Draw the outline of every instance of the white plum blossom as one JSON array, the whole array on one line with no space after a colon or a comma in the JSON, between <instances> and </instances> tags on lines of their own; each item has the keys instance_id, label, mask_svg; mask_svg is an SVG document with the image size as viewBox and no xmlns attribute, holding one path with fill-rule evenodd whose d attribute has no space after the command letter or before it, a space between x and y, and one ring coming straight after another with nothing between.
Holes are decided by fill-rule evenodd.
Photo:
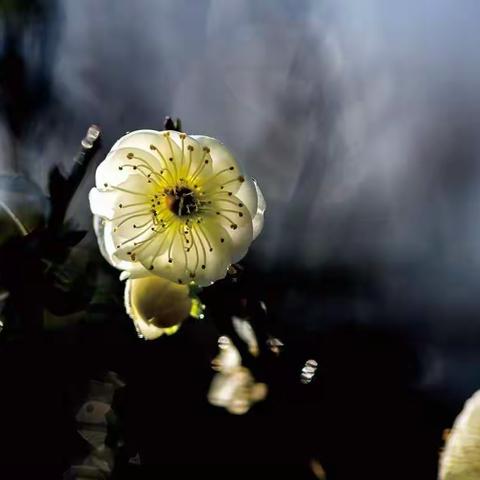
<instances>
[{"instance_id":1,"label":"white plum blossom","mask_svg":"<svg viewBox=\"0 0 480 480\"><path fill-rule=\"evenodd\" d=\"M242 258L262 228L265 202L260 190L253 179L249 178L226 147L217 140L203 136L192 136L176 131L137 130L119 139L96 171L96 188L92 189L89 196L92 213L97 217L95 227L101 252L112 265L127 272L124 276L135 278L153 274L181 284L193 282L203 287L224 277L229 266Z\"/></svg>"}]
</instances>

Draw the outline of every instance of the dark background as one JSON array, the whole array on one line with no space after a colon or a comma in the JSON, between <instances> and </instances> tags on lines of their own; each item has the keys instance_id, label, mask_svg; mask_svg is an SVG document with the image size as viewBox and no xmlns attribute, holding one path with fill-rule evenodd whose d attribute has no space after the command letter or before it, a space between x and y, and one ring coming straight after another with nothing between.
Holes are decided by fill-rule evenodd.
<instances>
[{"instance_id":1,"label":"dark background","mask_svg":"<svg viewBox=\"0 0 480 480\"><path fill-rule=\"evenodd\" d=\"M478 46L480 5L475 0L408 0L403 2L328 0L156 0L0 1L0 85L2 116L0 127L0 172L22 172L46 191L48 171L55 163L67 168L89 123L102 126L104 147L96 162L124 132L142 128L162 128L164 115L180 116L187 133L212 135L226 143L260 183L268 204L265 228L246 259L250 290L269 305L269 328L287 344L279 362L259 368L271 385L271 395L244 418L232 417L207 405L205 397L217 332L211 326L190 324L175 338L140 345L121 309L121 287L98 256L92 231L79 247L90 260L74 268L96 264L95 285L108 281L117 292L118 316L68 333L2 348L2 392L7 452L4 467L16 462L55 479L78 449L73 414L84 393L82 385L105 369L117 370L127 378L128 391L121 403L129 437L156 478L176 478L206 469L209 475L228 478L245 469L244 478L280 478L290 464L293 478L309 478L308 461L314 456L324 464L329 479L375 478L434 479L443 428L449 427L465 399L479 387L480 232L478 227L479 179L480 75ZM91 221L86 196L94 181L91 168L68 213L83 228L90 228ZM306 387L299 382L300 369L307 358L315 358L320 366L314 382ZM212 287L211 301L223 299L222 289ZM141 475L126 467L117 475ZM9 478L31 478L19 472Z\"/></svg>"}]
</instances>

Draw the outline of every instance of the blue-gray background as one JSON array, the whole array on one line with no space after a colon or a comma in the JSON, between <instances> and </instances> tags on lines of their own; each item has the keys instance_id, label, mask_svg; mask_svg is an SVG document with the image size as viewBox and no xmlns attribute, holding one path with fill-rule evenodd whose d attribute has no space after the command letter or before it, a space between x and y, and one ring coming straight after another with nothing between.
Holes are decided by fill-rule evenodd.
<instances>
[{"instance_id":1,"label":"blue-gray background","mask_svg":"<svg viewBox=\"0 0 480 480\"><path fill-rule=\"evenodd\" d=\"M479 225L480 29L480 3L475 0L407 0L400 2L377 0L67 0L2 3L3 53L14 35L23 67L14 62L2 65L4 115L0 128L0 171L22 170L45 189L49 167L57 162L68 165L89 123L98 123L104 131L104 155L114 140L127 131L142 128L162 128L164 115L181 116L186 132L216 136L229 146L262 186L268 205L265 230L252 249L250 261L267 279L282 275L282 293L273 305L280 322L303 331L319 331L329 325L346 321L366 328L377 327L407 334L416 347L422 368L417 387L458 404L480 386L480 230ZM363 294L363 273L355 283L356 295L342 294L341 282L333 293L314 288L316 274L331 265L365 273L371 283ZM86 195L93 181L92 169L72 205L70 216L86 229L91 224ZM8 80L8 70L23 68L24 85ZM310 275L309 289L302 288L302 277ZM95 248L91 234L84 243Z\"/></svg>"}]
</instances>

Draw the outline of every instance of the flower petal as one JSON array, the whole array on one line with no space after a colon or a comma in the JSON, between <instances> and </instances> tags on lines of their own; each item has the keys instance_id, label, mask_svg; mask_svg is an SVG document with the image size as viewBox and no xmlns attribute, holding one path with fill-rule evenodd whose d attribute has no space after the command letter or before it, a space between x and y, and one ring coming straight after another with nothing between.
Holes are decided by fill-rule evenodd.
<instances>
[{"instance_id":1,"label":"flower petal","mask_svg":"<svg viewBox=\"0 0 480 480\"><path fill-rule=\"evenodd\" d=\"M128 273L128 277L139 277L149 275L149 272L140 263L136 262L121 260L113 254L116 250L111 233L112 226L111 222L106 221L97 215L93 217L94 230L97 237L100 252L110 265L116 268L124 271Z\"/></svg>"},{"instance_id":2,"label":"flower petal","mask_svg":"<svg viewBox=\"0 0 480 480\"><path fill-rule=\"evenodd\" d=\"M110 152L126 149L142 150L153 155L161 168L168 167L171 157L180 157L180 151L179 151L176 143L169 141L168 137L171 132L167 131L145 130L137 130L122 137L115 143Z\"/></svg>"},{"instance_id":3,"label":"flower petal","mask_svg":"<svg viewBox=\"0 0 480 480\"><path fill-rule=\"evenodd\" d=\"M145 130L139 130L126 135L117 141L112 150L128 148L139 148L154 154L159 162L160 166L159 170L166 169L170 174L165 173L165 178L170 182L175 183L180 179L184 179L195 174L195 177L199 174L210 176L212 171L211 161L209 157L204 151L202 145L195 140L184 133L170 130L165 131Z\"/></svg>"},{"instance_id":4,"label":"flower petal","mask_svg":"<svg viewBox=\"0 0 480 480\"><path fill-rule=\"evenodd\" d=\"M153 208L153 203L156 201L153 195L143 197L126 193L122 190L132 189L135 191L145 188L143 184L144 178L137 175L132 175L115 190L103 191L96 189L92 189L89 195L90 207L93 213L113 222L113 232L116 234L117 244L139 233L141 228L156 227L158 220L166 215L172 215L166 207L162 210L161 206Z\"/></svg>"},{"instance_id":5,"label":"flower petal","mask_svg":"<svg viewBox=\"0 0 480 480\"><path fill-rule=\"evenodd\" d=\"M172 327L178 325L189 316L192 301L189 295L189 286L182 286L156 276L127 280L125 291L125 303L127 312L134 321L138 331L147 339L156 338Z\"/></svg>"},{"instance_id":6,"label":"flower petal","mask_svg":"<svg viewBox=\"0 0 480 480\"><path fill-rule=\"evenodd\" d=\"M238 191L245 179L244 174L242 170L232 154L224 145L214 138L203 136L191 136L195 139L204 147L208 148L210 152L210 156L212 160L212 176L202 176L198 183L204 192L210 192L224 190L234 193Z\"/></svg>"},{"instance_id":7,"label":"flower petal","mask_svg":"<svg viewBox=\"0 0 480 480\"><path fill-rule=\"evenodd\" d=\"M167 278L172 281L185 284L193 281L200 286L206 286L219 279L225 277L230 262L232 247L228 233L219 225L212 223L193 224L190 228L179 222L176 228L171 230L165 248L152 254L152 249L148 252L141 252L137 257L147 269L151 269L152 273Z\"/></svg>"},{"instance_id":8,"label":"flower petal","mask_svg":"<svg viewBox=\"0 0 480 480\"><path fill-rule=\"evenodd\" d=\"M235 263L245 256L252 241L253 237L253 228L251 215L246 207L238 207L242 202L234 195L228 197L236 206L236 210L229 212L222 210L223 203L218 201L212 202L213 211L204 215L207 223L214 223L223 227L231 241L231 263ZM241 212L241 216L234 212ZM221 213L218 216L217 212Z\"/></svg>"},{"instance_id":9,"label":"flower petal","mask_svg":"<svg viewBox=\"0 0 480 480\"><path fill-rule=\"evenodd\" d=\"M207 149L192 137L184 133L175 131L169 131L170 138L178 147L180 154L179 168L178 177L185 180L193 187L197 184L197 179L206 178L210 177L213 171L211 157Z\"/></svg>"},{"instance_id":10,"label":"flower petal","mask_svg":"<svg viewBox=\"0 0 480 480\"><path fill-rule=\"evenodd\" d=\"M257 210L255 215L252 220L253 226L253 240L256 239L263 229L264 221L264 213L266 209L266 203L263 195L256 181L254 179L253 181L256 189L258 201L257 204Z\"/></svg>"},{"instance_id":11,"label":"flower petal","mask_svg":"<svg viewBox=\"0 0 480 480\"><path fill-rule=\"evenodd\" d=\"M254 217L257 211L258 199L258 189L254 180L250 177L245 177L245 182L243 182L239 189L235 194L235 195L248 209L252 218Z\"/></svg>"},{"instance_id":12,"label":"flower petal","mask_svg":"<svg viewBox=\"0 0 480 480\"><path fill-rule=\"evenodd\" d=\"M168 178L168 173L161 174L164 164L150 152L142 149L126 148L122 148L109 153L103 162L97 167L96 174L96 185L98 189L105 190L119 185L125 182L133 173L143 177L147 190L151 191L153 187L165 185Z\"/></svg>"}]
</instances>

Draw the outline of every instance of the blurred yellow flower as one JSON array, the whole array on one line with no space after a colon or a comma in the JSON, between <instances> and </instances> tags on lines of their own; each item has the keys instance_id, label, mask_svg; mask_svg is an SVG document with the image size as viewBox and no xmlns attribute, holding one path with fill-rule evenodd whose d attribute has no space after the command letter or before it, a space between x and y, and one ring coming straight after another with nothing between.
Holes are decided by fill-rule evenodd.
<instances>
[{"instance_id":1,"label":"blurred yellow flower","mask_svg":"<svg viewBox=\"0 0 480 480\"><path fill-rule=\"evenodd\" d=\"M153 274L184 285L192 281L203 287L225 276L229 266L243 257L254 239L262 230L265 201L254 180L246 176L232 154L218 140L203 136L191 136L174 131L139 130L120 138L96 170L96 187L90 191L90 205L93 214L102 218L96 221L96 230L101 251L112 265L127 272L126 276L137 277Z\"/></svg>"},{"instance_id":2,"label":"blurred yellow flower","mask_svg":"<svg viewBox=\"0 0 480 480\"><path fill-rule=\"evenodd\" d=\"M455 421L453 428L448 437L446 443L444 450L441 456L439 480L476 480L480 479L480 391L477 391L466 403L464 408Z\"/></svg>"}]
</instances>

